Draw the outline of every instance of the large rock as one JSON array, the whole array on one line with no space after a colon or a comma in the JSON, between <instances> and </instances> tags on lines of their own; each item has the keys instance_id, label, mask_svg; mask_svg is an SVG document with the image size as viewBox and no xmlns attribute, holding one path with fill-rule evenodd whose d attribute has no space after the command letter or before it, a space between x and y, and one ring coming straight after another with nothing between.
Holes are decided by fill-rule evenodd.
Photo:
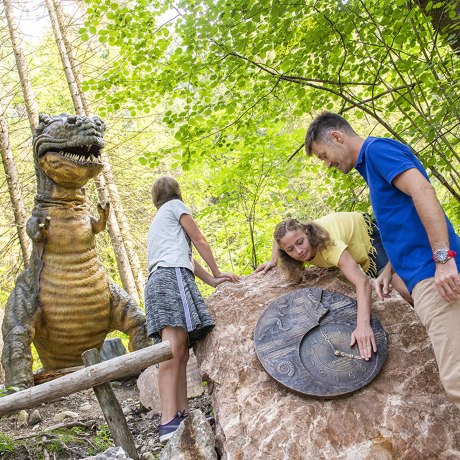
<instances>
[{"instance_id":1,"label":"large rock","mask_svg":"<svg viewBox=\"0 0 460 460\"><path fill-rule=\"evenodd\" d=\"M320 269L311 269L304 283L298 286L287 286L279 270L273 270L266 275L256 274L243 278L239 284L224 283L208 300L208 305L217 323L216 329L198 346L197 356L201 371L208 379L216 420L216 442L224 460L285 459L367 459L460 459L460 412L447 398L440 383L433 352L425 331L413 310L396 294L382 303L374 297L373 311L388 333L388 353L387 360L380 374L371 384L352 395L333 400L320 400L296 394L284 388L266 373L259 362L254 350L253 333L257 320L270 302L293 289L309 287L319 287L355 297L354 288L336 271L326 271L322 277Z\"/></svg>"},{"instance_id":2,"label":"large rock","mask_svg":"<svg viewBox=\"0 0 460 460\"><path fill-rule=\"evenodd\" d=\"M94 456L86 457L82 460L133 460L124 450L121 446L117 446L115 447L111 447L105 451Z\"/></svg>"},{"instance_id":3,"label":"large rock","mask_svg":"<svg viewBox=\"0 0 460 460\"><path fill-rule=\"evenodd\" d=\"M159 460L217 460L217 454L215 448L215 438L211 426L201 411L197 410L192 410L189 415L174 433L161 453Z\"/></svg>"},{"instance_id":4,"label":"large rock","mask_svg":"<svg viewBox=\"0 0 460 460\"><path fill-rule=\"evenodd\" d=\"M140 393L140 401L144 407L148 408L156 412L160 412L161 410L160 400L158 388L158 365L152 365L142 372L137 381L137 385ZM188 398L198 397L204 393L205 388L199 371L196 357L192 350L190 350L190 357L187 366L187 394Z\"/></svg>"}]
</instances>

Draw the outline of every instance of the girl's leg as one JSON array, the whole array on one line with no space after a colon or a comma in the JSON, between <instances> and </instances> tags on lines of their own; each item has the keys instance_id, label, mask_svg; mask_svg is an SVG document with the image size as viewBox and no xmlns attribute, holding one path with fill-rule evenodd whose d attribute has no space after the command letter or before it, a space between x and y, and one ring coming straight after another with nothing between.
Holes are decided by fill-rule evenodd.
<instances>
[{"instance_id":1,"label":"girl's leg","mask_svg":"<svg viewBox=\"0 0 460 460\"><path fill-rule=\"evenodd\" d=\"M186 373L189 356L189 351L188 347L185 354L184 352L183 358L180 369L180 374L177 398L178 407L180 411L185 411L185 413L189 413L189 409L187 395L187 375Z\"/></svg>"},{"instance_id":2,"label":"girl's leg","mask_svg":"<svg viewBox=\"0 0 460 460\"><path fill-rule=\"evenodd\" d=\"M179 405L178 395L182 394L183 380L186 372L182 370L184 361L186 366L187 359L184 358L188 355L188 333L181 327L165 327L161 332L162 341L168 340L170 342L173 354L173 359L160 363L160 367L158 375L158 379L161 407L162 411L161 424L167 423L174 418L179 410L184 410Z\"/></svg>"},{"instance_id":3,"label":"girl's leg","mask_svg":"<svg viewBox=\"0 0 460 460\"><path fill-rule=\"evenodd\" d=\"M414 302L405 284L402 279L401 279L397 273L394 273L392 279L391 283L396 290L406 302L413 306Z\"/></svg>"}]
</instances>

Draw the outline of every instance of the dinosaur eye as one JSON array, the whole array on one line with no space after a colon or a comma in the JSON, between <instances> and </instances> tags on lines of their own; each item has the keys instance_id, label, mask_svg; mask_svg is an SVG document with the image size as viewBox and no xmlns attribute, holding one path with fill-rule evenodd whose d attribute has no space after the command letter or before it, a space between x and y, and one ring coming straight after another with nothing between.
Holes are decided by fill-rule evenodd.
<instances>
[{"instance_id":1,"label":"dinosaur eye","mask_svg":"<svg viewBox=\"0 0 460 460\"><path fill-rule=\"evenodd\" d=\"M77 116L71 116L67 118L67 123L70 124L75 124L77 120Z\"/></svg>"}]
</instances>

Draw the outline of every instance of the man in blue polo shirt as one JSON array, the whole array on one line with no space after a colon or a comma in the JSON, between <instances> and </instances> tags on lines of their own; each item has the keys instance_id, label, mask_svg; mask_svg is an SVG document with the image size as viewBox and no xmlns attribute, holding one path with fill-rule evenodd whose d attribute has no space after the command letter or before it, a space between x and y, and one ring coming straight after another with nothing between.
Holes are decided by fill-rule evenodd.
<instances>
[{"instance_id":1,"label":"man in blue polo shirt","mask_svg":"<svg viewBox=\"0 0 460 460\"><path fill-rule=\"evenodd\" d=\"M371 137L364 139L357 135L350 125L342 116L329 112L322 112L309 126L304 146L308 154L314 154L329 167L336 167L346 174L354 168L362 175L369 187L371 202L385 249L390 262L375 282L376 291L381 300L389 296L391 277L397 274L405 283L414 300L414 308L425 327L432 342L443 386L451 399L460 409L460 238L455 232L436 197L435 192L421 163L406 145L392 139Z\"/></svg>"}]
</instances>

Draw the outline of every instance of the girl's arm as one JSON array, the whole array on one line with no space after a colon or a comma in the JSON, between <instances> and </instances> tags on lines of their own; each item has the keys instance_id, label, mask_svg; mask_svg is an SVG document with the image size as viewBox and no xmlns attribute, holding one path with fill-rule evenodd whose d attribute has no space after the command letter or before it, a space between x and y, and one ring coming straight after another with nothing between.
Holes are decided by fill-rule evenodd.
<instances>
[{"instance_id":1,"label":"girl's arm","mask_svg":"<svg viewBox=\"0 0 460 460\"><path fill-rule=\"evenodd\" d=\"M182 214L180 217L179 222L189 237L201 256L209 267L212 273L215 278L228 277L231 281L235 282L239 279L235 274L221 272L218 268L210 247L206 239L197 226L191 215L187 214Z\"/></svg>"},{"instance_id":2,"label":"girl's arm","mask_svg":"<svg viewBox=\"0 0 460 460\"><path fill-rule=\"evenodd\" d=\"M371 285L368 278L361 270L357 263L350 254L348 250L344 250L338 262L338 267L345 276L356 288L357 306L357 324L356 328L352 333L350 346L353 346L357 341L361 357L367 360L372 357L372 351L376 353L377 349L373 331L370 324L371 312Z\"/></svg>"},{"instance_id":3,"label":"girl's arm","mask_svg":"<svg viewBox=\"0 0 460 460\"><path fill-rule=\"evenodd\" d=\"M194 259L195 271L195 275L207 284L213 287L217 287L220 284L226 281L233 281L229 276L215 277L209 274L196 259Z\"/></svg>"}]
</instances>

